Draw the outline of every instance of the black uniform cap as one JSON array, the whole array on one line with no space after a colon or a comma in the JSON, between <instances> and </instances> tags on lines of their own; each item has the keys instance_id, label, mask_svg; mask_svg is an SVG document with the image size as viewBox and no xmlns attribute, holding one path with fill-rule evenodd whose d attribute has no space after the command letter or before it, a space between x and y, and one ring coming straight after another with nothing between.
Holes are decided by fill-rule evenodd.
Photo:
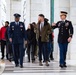
<instances>
[{"instance_id":1,"label":"black uniform cap","mask_svg":"<svg viewBox=\"0 0 76 75\"><path fill-rule=\"evenodd\" d=\"M61 10L60 15L66 15L69 14L65 11L62 11Z\"/></svg>"},{"instance_id":2,"label":"black uniform cap","mask_svg":"<svg viewBox=\"0 0 76 75\"><path fill-rule=\"evenodd\" d=\"M60 12L62 13L69 14L67 12L63 11Z\"/></svg>"},{"instance_id":3,"label":"black uniform cap","mask_svg":"<svg viewBox=\"0 0 76 75\"><path fill-rule=\"evenodd\" d=\"M16 14L15 12L14 17L19 18L17 17L21 17L21 15L17 13Z\"/></svg>"}]
</instances>

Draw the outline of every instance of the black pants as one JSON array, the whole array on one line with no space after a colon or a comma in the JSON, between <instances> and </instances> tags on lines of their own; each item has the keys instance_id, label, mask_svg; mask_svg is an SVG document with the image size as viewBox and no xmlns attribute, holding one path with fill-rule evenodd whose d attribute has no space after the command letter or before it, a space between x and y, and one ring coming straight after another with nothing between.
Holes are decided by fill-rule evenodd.
<instances>
[{"instance_id":1,"label":"black pants","mask_svg":"<svg viewBox=\"0 0 76 75\"><path fill-rule=\"evenodd\" d=\"M42 53L43 55L42 46L41 37L39 37L38 42L39 50L38 55L39 53L39 60L41 63L42 59Z\"/></svg>"},{"instance_id":2,"label":"black pants","mask_svg":"<svg viewBox=\"0 0 76 75\"><path fill-rule=\"evenodd\" d=\"M13 57L12 45L8 40L6 43L6 50L8 55L8 59L12 59Z\"/></svg>"},{"instance_id":3,"label":"black pants","mask_svg":"<svg viewBox=\"0 0 76 75\"><path fill-rule=\"evenodd\" d=\"M30 62L30 55L31 55L31 59L34 60L36 59L34 58L35 52L35 47L32 43L31 46L29 43L27 47L27 49L28 59ZM30 53L31 53L32 54L30 54Z\"/></svg>"},{"instance_id":4,"label":"black pants","mask_svg":"<svg viewBox=\"0 0 76 75\"><path fill-rule=\"evenodd\" d=\"M2 40L1 41L1 51L3 59L4 57L4 50L6 45L6 41Z\"/></svg>"},{"instance_id":5,"label":"black pants","mask_svg":"<svg viewBox=\"0 0 76 75\"><path fill-rule=\"evenodd\" d=\"M14 59L16 66L18 64L23 65L23 61L24 51L23 43L19 44L14 44L12 45L13 51Z\"/></svg>"},{"instance_id":6,"label":"black pants","mask_svg":"<svg viewBox=\"0 0 76 75\"><path fill-rule=\"evenodd\" d=\"M42 44L42 48L44 61L48 61L49 60L49 56L48 51L49 53L48 46L48 42L43 42Z\"/></svg>"}]
</instances>

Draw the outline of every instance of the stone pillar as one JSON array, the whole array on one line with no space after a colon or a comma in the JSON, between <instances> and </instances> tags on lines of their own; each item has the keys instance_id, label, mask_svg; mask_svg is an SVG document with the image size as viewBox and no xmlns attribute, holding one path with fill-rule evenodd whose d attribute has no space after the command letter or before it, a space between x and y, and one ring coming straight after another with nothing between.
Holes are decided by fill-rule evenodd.
<instances>
[{"instance_id":1,"label":"stone pillar","mask_svg":"<svg viewBox=\"0 0 76 75\"><path fill-rule=\"evenodd\" d=\"M25 25L26 23L26 29L31 21L31 0L26 0L26 21Z\"/></svg>"},{"instance_id":2,"label":"stone pillar","mask_svg":"<svg viewBox=\"0 0 76 75\"><path fill-rule=\"evenodd\" d=\"M11 3L10 1L12 0L6 0L6 8L7 6L6 10L7 8L6 15L6 20L10 22L10 15L11 17L10 13Z\"/></svg>"},{"instance_id":3,"label":"stone pillar","mask_svg":"<svg viewBox=\"0 0 76 75\"><path fill-rule=\"evenodd\" d=\"M30 12L31 18L31 22L37 22L38 18L38 14L42 13L42 0L31 0L31 14ZM43 1L44 1L45 0L43 0Z\"/></svg>"},{"instance_id":4,"label":"stone pillar","mask_svg":"<svg viewBox=\"0 0 76 75\"><path fill-rule=\"evenodd\" d=\"M72 60L76 60L76 0L70 0L70 20L72 21L74 29L74 34L70 47L70 59Z\"/></svg>"},{"instance_id":5,"label":"stone pillar","mask_svg":"<svg viewBox=\"0 0 76 75\"><path fill-rule=\"evenodd\" d=\"M23 9L22 11L22 15L26 17L24 17L26 21L25 20L26 27L27 29L28 24L32 22L37 22L38 20L38 15L40 14L44 14L49 20L50 22L50 0L22 0L22 9ZM26 2L26 5L24 6L24 4L23 6L24 2ZM23 15L23 10L24 12L26 13L24 15ZM24 9L23 8L25 7L25 9ZM47 4L48 4L48 5L47 6Z\"/></svg>"},{"instance_id":6,"label":"stone pillar","mask_svg":"<svg viewBox=\"0 0 76 75\"><path fill-rule=\"evenodd\" d=\"M1 12L1 0L0 1L0 14ZM1 24L1 19L0 22L0 29L2 25ZM1 18L1 13L0 15L0 20Z\"/></svg>"},{"instance_id":7,"label":"stone pillar","mask_svg":"<svg viewBox=\"0 0 76 75\"><path fill-rule=\"evenodd\" d=\"M31 0L22 0L22 11L21 9L22 17L22 21L24 21L26 28L27 30L28 24L29 26L31 16L30 15L31 11L30 13L31 6L30 8L31 4Z\"/></svg>"},{"instance_id":8,"label":"stone pillar","mask_svg":"<svg viewBox=\"0 0 76 75\"><path fill-rule=\"evenodd\" d=\"M38 15L40 14L44 14L46 18L48 18L50 21L50 0L31 0L31 22L35 21L36 23L38 19Z\"/></svg>"},{"instance_id":9,"label":"stone pillar","mask_svg":"<svg viewBox=\"0 0 76 75\"><path fill-rule=\"evenodd\" d=\"M49 19L50 22L50 18L51 14L50 15L51 11L51 3L50 2L52 1L48 0L42 0L42 12L45 16L45 17Z\"/></svg>"},{"instance_id":10,"label":"stone pillar","mask_svg":"<svg viewBox=\"0 0 76 75\"><path fill-rule=\"evenodd\" d=\"M0 0L0 27L1 27L5 24L6 18L6 1L4 0Z\"/></svg>"},{"instance_id":11,"label":"stone pillar","mask_svg":"<svg viewBox=\"0 0 76 75\"><path fill-rule=\"evenodd\" d=\"M13 21L14 19L13 14L16 13L22 14L21 13L21 11L22 7L20 6L22 6L21 1L22 0L10 0L10 6L11 4L10 9L10 20Z\"/></svg>"}]
</instances>

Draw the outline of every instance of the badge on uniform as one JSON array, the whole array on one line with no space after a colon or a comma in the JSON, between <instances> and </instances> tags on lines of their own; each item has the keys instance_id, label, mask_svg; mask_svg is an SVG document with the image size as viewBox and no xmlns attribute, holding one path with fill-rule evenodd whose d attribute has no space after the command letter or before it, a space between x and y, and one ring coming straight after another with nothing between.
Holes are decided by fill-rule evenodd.
<instances>
[{"instance_id":1,"label":"badge on uniform","mask_svg":"<svg viewBox=\"0 0 76 75\"><path fill-rule=\"evenodd\" d=\"M22 32L23 25L20 25L21 30Z\"/></svg>"},{"instance_id":2,"label":"badge on uniform","mask_svg":"<svg viewBox=\"0 0 76 75\"><path fill-rule=\"evenodd\" d=\"M59 22L58 27L60 27L60 23Z\"/></svg>"},{"instance_id":3,"label":"badge on uniform","mask_svg":"<svg viewBox=\"0 0 76 75\"><path fill-rule=\"evenodd\" d=\"M14 30L14 26L12 26L12 30Z\"/></svg>"},{"instance_id":4,"label":"badge on uniform","mask_svg":"<svg viewBox=\"0 0 76 75\"><path fill-rule=\"evenodd\" d=\"M67 28L69 25L68 21L65 25Z\"/></svg>"},{"instance_id":5,"label":"badge on uniform","mask_svg":"<svg viewBox=\"0 0 76 75\"><path fill-rule=\"evenodd\" d=\"M23 26L24 25L20 25L21 29Z\"/></svg>"}]
</instances>

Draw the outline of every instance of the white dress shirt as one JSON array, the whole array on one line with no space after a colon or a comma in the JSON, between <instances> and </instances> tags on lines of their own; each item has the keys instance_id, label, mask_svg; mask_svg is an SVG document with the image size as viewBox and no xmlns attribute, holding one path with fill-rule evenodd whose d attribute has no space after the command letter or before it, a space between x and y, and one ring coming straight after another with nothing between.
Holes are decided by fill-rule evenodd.
<instances>
[{"instance_id":1,"label":"white dress shirt","mask_svg":"<svg viewBox=\"0 0 76 75\"><path fill-rule=\"evenodd\" d=\"M40 25L40 30L43 28L44 24L44 22L41 22Z\"/></svg>"}]
</instances>

